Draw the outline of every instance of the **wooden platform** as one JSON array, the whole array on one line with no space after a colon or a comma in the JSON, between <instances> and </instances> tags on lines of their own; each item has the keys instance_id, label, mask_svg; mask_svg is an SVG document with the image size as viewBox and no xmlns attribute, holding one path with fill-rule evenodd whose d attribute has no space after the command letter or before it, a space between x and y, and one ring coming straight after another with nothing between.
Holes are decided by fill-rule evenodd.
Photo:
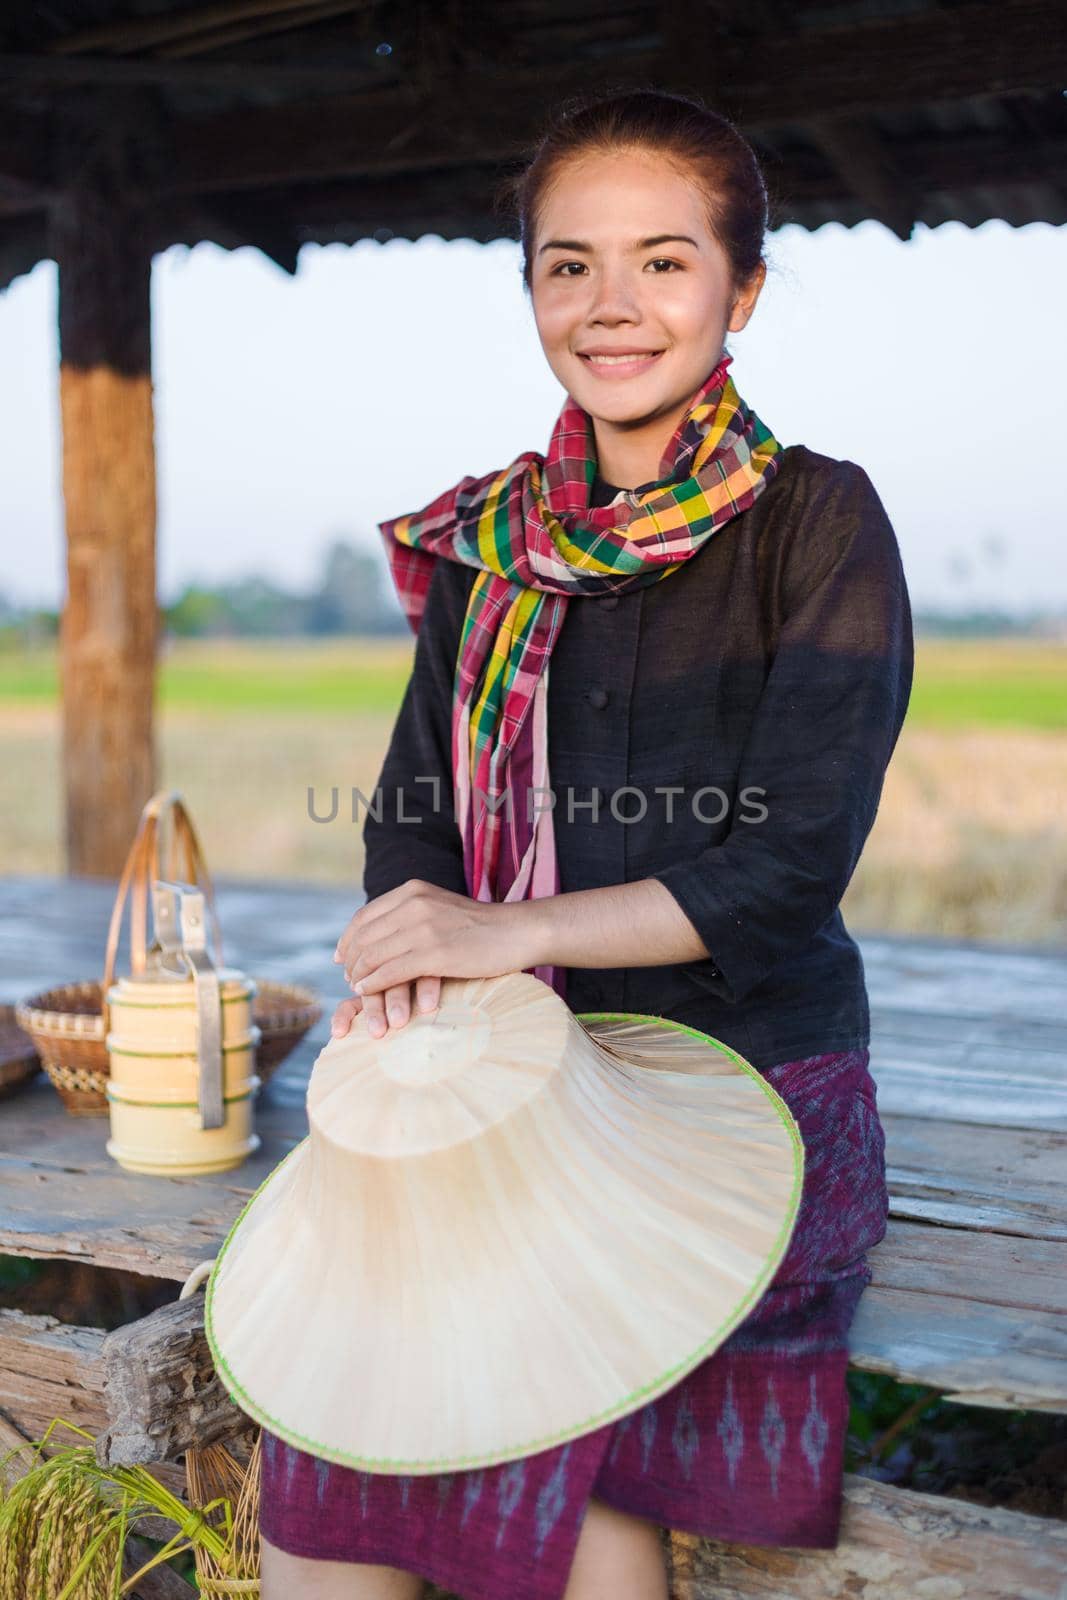
<instances>
[{"instance_id":1,"label":"wooden platform","mask_svg":"<svg viewBox=\"0 0 1067 1600\"><path fill-rule=\"evenodd\" d=\"M967 1400L1067 1410L1067 959L1057 954L882 938L861 940L872 1004L872 1066L886 1133L892 1217L886 1239L870 1256L874 1277L852 1329L854 1365L935 1386ZM238 1170L216 1177L158 1180L125 1173L105 1154L106 1120L70 1118L45 1080L0 1106L0 1252L63 1257L180 1280L200 1261L212 1257L243 1201L307 1129L303 1101L309 1068L328 1035L329 1015L346 990L331 957L337 937L361 899L361 892L277 884L256 887L223 881L217 885L227 958L254 975L309 982L325 996L324 1018L261 1098L257 1119L263 1148ZM10 878L0 883L0 999L13 1000L49 984L97 974L113 887L93 880Z\"/></svg>"},{"instance_id":2,"label":"wooden platform","mask_svg":"<svg viewBox=\"0 0 1067 1600\"><path fill-rule=\"evenodd\" d=\"M891 1214L887 1237L869 1256L874 1273L849 1335L854 1367L926 1384L969 1404L1067 1410L1067 956L1047 952L891 938L861 939L872 1006L872 1068L886 1132ZM238 1170L212 1178L151 1180L123 1172L104 1153L107 1120L70 1118L45 1079L0 1105L0 1253L67 1258L181 1281L196 1264L212 1257L246 1198L306 1130L304 1095L311 1064L327 1037L332 1006L347 992L331 956L338 935L361 899L361 892L277 884L256 887L223 881L217 885L228 960L255 976L309 982L324 996L324 1018L261 1097L256 1115L263 1148ZM673 1534L674 1600L727 1596L876 1595L1061 1596L1065 1524L916 1495L852 1477L846 1481L842 1544L831 1552L739 1551ZM232 1431L232 1408L214 1379L195 1299L108 1335L0 1310L0 1411L31 1434L59 1411L99 1433L101 1454L114 1461L172 1462L188 1444ZM0 1000L11 1001L57 982L97 976L114 886L86 880L11 878L0 881ZM882 1570L891 1553L894 1582Z\"/></svg>"}]
</instances>

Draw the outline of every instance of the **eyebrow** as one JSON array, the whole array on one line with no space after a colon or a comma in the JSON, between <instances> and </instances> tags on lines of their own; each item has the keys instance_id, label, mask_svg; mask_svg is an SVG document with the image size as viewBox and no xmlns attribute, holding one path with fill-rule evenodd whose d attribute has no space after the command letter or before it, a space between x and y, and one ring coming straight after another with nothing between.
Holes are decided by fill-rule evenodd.
<instances>
[{"instance_id":1,"label":"eyebrow","mask_svg":"<svg viewBox=\"0 0 1067 1600\"><path fill-rule=\"evenodd\" d=\"M661 234L637 241L631 248L636 251L654 247L671 242L686 242L699 250L698 242L689 236L683 235ZM558 248L580 253L592 253L593 247L589 244L581 241L556 239L548 241L539 248L538 255L552 248Z\"/></svg>"}]
</instances>

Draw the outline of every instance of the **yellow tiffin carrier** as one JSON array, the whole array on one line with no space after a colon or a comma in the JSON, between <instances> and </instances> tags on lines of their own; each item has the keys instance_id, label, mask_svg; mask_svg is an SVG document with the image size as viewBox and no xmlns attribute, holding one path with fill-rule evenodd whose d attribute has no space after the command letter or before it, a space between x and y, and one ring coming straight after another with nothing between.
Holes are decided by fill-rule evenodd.
<instances>
[{"instance_id":1,"label":"yellow tiffin carrier","mask_svg":"<svg viewBox=\"0 0 1067 1600\"><path fill-rule=\"evenodd\" d=\"M253 1128L253 1103L260 1082L255 1073L255 1054L261 1031L251 1020L255 982L234 968L214 968L204 942L204 896L190 885L156 880L152 887L156 935L160 948L147 970L122 977L108 988L110 1078L107 1089L111 1132L107 1152L123 1167L136 1172L174 1176L222 1171L235 1167L260 1145Z\"/></svg>"}]
</instances>

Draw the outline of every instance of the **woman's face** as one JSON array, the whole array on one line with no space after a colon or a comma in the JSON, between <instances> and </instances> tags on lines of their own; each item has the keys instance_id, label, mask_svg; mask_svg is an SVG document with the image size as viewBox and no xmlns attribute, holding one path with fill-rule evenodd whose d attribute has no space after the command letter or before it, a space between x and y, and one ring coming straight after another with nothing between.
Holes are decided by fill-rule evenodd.
<instances>
[{"instance_id":1,"label":"woman's face","mask_svg":"<svg viewBox=\"0 0 1067 1600\"><path fill-rule=\"evenodd\" d=\"M625 428L680 413L722 355L725 334L745 327L766 276L763 267L740 295L733 290L728 258L706 223L703 191L660 156L642 149L576 158L565 165L544 197L532 249L531 296L537 329L548 362L562 386L596 421Z\"/></svg>"}]
</instances>

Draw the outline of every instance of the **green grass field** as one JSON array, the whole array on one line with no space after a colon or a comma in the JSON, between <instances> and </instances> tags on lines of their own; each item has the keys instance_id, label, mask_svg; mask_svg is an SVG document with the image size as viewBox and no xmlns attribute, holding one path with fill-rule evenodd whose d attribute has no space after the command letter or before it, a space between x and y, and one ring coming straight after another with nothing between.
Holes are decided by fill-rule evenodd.
<instances>
[{"instance_id":1,"label":"green grass field","mask_svg":"<svg viewBox=\"0 0 1067 1600\"><path fill-rule=\"evenodd\" d=\"M383 640L319 641L182 640L164 649L160 665L158 703L161 709L231 712L393 712L398 707L411 666L414 641L403 637ZM0 700L42 704L58 697L58 657L55 648L39 648L28 652L0 653Z\"/></svg>"},{"instance_id":2,"label":"green grass field","mask_svg":"<svg viewBox=\"0 0 1067 1600\"><path fill-rule=\"evenodd\" d=\"M413 641L403 637L388 640L314 641L181 640L166 648L160 669L159 708L230 713L390 713L398 707L410 668ZM1067 729L1067 646L1044 641L997 640L979 641L920 640L916 648L916 672L908 720L911 727L1005 727L1043 729ZM43 705L54 701L58 692L57 656L51 647L0 655L0 700Z\"/></svg>"},{"instance_id":3,"label":"green grass field","mask_svg":"<svg viewBox=\"0 0 1067 1600\"><path fill-rule=\"evenodd\" d=\"M846 922L856 930L1067 944L1067 648L1015 640L965 641L922 640L917 647L916 681L909 715L888 772L877 820L845 899ZM414 641L405 638L305 642L183 641L164 652L157 719L158 783L185 794L215 873L237 877L360 882L362 835L344 809L332 827L308 820L309 786L328 811L331 787L372 794L410 668ZM51 873L63 871L63 771L55 650L0 654L0 870Z\"/></svg>"}]
</instances>

